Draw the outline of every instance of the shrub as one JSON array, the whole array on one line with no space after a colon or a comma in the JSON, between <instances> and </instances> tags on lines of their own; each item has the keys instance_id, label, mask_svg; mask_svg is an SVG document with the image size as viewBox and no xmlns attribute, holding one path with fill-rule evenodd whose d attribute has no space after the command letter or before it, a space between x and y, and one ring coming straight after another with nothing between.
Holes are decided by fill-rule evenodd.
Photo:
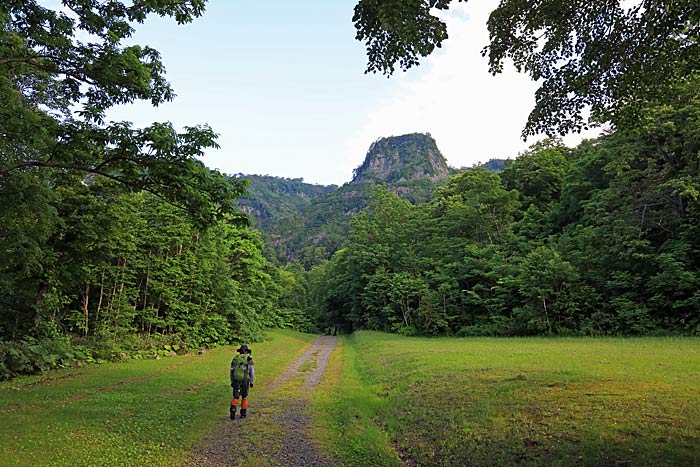
<instances>
[{"instance_id":1,"label":"shrub","mask_svg":"<svg viewBox=\"0 0 700 467\"><path fill-rule=\"evenodd\" d=\"M80 347L72 347L68 339L58 336L47 338L26 337L18 341L0 341L0 379L8 379L21 374L29 374L45 372L51 369L68 367L76 362L90 361L92 357L87 349Z\"/></svg>"}]
</instances>

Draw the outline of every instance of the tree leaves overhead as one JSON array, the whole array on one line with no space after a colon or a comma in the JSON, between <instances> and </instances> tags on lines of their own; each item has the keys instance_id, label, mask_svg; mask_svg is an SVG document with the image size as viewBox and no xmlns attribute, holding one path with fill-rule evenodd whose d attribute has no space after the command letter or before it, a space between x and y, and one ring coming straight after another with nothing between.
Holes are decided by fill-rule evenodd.
<instances>
[{"instance_id":1,"label":"tree leaves overhead","mask_svg":"<svg viewBox=\"0 0 700 467\"><path fill-rule=\"evenodd\" d=\"M173 91L166 80L159 53L150 47L122 46L121 42L133 34L132 22L142 22L148 14L175 16L179 22L188 22L203 13L204 1L182 2L174 0L133 2L130 6L118 1L99 2L94 0L65 0L61 12L42 6L34 0L24 1L13 0L5 3L0 12L4 25L0 64L9 67L11 74L18 78L34 77L35 86L24 87L23 93L36 95L43 86L55 93L61 92L65 97L64 105L60 109L70 118L70 105L80 104L79 113L88 120L101 121L105 110L114 105L131 102L137 99L150 100L154 106L174 98Z\"/></svg>"},{"instance_id":2,"label":"tree leaves overhead","mask_svg":"<svg viewBox=\"0 0 700 467\"><path fill-rule=\"evenodd\" d=\"M452 0L360 0L355 7L353 21L357 30L356 40L366 42L369 61L366 72L381 72L387 75L392 75L398 62L401 69L406 70L419 63L419 58L427 56L448 37L445 23L430 13L432 8L446 10Z\"/></svg>"},{"instance_id":3,"label":"tree leaves overhead","mask_svg":"<svg viewBox=\"0 0 700 467\"><path fill-rule=\"evenodd\" d=\"M159 53L150 47L123 44L133 33L132 23L143 22L149 14L172 17L179 23L190 22L204 12L204 0L148 0L129 2L85 0L65 0L61 10L50 9L33 0L21 1L11 0L0 5L0 99L5 103L0 111L0 177L36 170L74 171L103 176L119 181L131 190L147 190L189 211L197 222L206 223L234 211L234 199L245 191L245 183L227 181L219 172L207 169L198 159L207 148L217 148L215 133L207 125L187 127L179 133L169 123L155 123L145 128L137 129L127 122L105 122L105 111L116 105L147 99L154 106L173 99L174 93L165 76Z\"/></svg>"},{"instance_id":4,"label":"tree leaves overhead","mask_svg":"<svg viewBox=\"0 0 700 467\"><path fill-rule=\"evenodd\" d=\"M629 7L618 0L605 0L562 2L554 0L527 2L520 0L504 0L492 13L488 22L491 43L485 49L492 73L502 72L504 60L511 59L518 70L527 73L542 84L536 95L536 103L522 136L554 132L562 134L587 128L582 112L589 106L594 121L620 123L623 108L630 111L644 102L660 96L670 84L687 78L700 69L700 7L695 0L661 1L644 0Z\"/></svg>"},{"instance_id":5,"label":"tree leaves overhead","mask_svg":"<svg viewBox=\"0 0 700 467\"><path fill-rule=\"evenodd\" d=\"M505 63L511 61L517 70L526 73L540 83L534 108L522 133L523 137L539 134L564 134L583 130L591 123L612 122L617 125L637 119L637 112L645 102L660 96L671 83L687 79L700 69L700 7L695 0L661 1L643 0L630 6L618 0L599 0L564 2L557 0L502 0L488 20L490 42L483 50L493 74L502 73ZM366 44L369 64L367 70L392 75L397 63L403 71L418 64L420 58L428 55L447 38L446 25L432 12L449 8L452 0L399 2L388 0L360 0L355 8L354 22L358 32L356 38ZM589 109L593 120L587 121L585 114Z\"/></svg>"}]
</instances>

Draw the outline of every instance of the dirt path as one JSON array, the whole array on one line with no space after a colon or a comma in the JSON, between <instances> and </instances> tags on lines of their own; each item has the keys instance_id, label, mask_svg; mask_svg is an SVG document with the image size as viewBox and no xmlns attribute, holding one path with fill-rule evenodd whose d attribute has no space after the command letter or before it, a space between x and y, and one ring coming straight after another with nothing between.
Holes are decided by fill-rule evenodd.
<instances>
[{"instance_id":1,"label":"dirt path","mask_svg":"<svg viewBox=\"0 0 700 467\"><path fill-rule=\"evenodd\" d=\"M195 449L183 467L262 465L270 466L311 466L328 467L336 465L333 459L318 450L310 436L311 420L307 408L314 390L319 383L328 363L329 358L336 346L337 338L332 336L322 336L276 380L257 394L252 393L248 419L229 420L228 416L223 417L217 430L204 440L201 446ZM312 371L303 371L313 366ZM299 391L299 385L304 389Z\"/></svg>"}]
</instances>

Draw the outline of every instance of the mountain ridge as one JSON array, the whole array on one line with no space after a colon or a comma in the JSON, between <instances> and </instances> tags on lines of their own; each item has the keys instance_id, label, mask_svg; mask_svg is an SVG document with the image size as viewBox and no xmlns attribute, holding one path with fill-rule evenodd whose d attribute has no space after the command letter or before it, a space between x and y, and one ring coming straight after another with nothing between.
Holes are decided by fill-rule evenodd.
<instances>
[{"instance_id":1,"label":"mountain ridge","mask_svg":"<svg viewBox=\"0 0 700 467\"><path fill-rule=\"evenodd\" d=\"M266 175L252 175L236 174L236 178L250 180L248 194L237 201L241 210L251 216L253 224L261 230L267 246L266 256L274 263L279 264L295 260L308 268L328 258L343 245L349 231L351 218L365 208L371 198L371 187L382 184L399 196L415 204L429 202L434 190L447 181L448 177L467 169L450 168L440 152L435 141L429 133L412 133L404 135L379 138L370 146L362 164L353 171L353 178L342 186L307 183L301 178L289 178ZM503 165L502 160L492 160L482 165L493 171L499 171Z\"/></svg>"}]
</instances>

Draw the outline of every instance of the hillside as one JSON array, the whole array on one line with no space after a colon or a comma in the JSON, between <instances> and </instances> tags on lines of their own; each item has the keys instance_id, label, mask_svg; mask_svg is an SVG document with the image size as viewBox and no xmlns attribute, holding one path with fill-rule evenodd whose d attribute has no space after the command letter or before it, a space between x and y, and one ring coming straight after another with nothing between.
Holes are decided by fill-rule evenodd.
<instances>
[{"instance_id":1,"label":"hillside","mask_svg":"<svg viewBox=\"0 0 700 467\"><path fill-rule=\"evenodd\" d=\"M491 159L485 163L478 165L484 168L490 172L494 173L498 173L502 171L505 165L506 161L505 159Z\"/></svg>"},{"instance_id":2,"label":"hillside","mask_svg":"<svg viewBox=\"0 0 700 467\"><path fill-rule=\"evenodd\" d=\"M448 166L435 141L429 133L414 133L405 135L380 138L370 146L362 164L355 170L351 181L339 187L334 185L326 186L306 183L301 179L292 179L269 176L237 174L235 178L246 178L250 180L248 194L238 200L241 209L250 215L254 224L261 229L265 238L268 258L278 264L297 259L308 268L328 258L341 247L348 233L350 219L367 206L373 186L383 184L401 197L415 204L428 202L434 190L459 170ZM498 171L503 167L503 162L494 160L487 163L494 166L488 170Z\"/></svg>"},{"instance_id":3,"label":"hillside","mask_svg":"<svg viewBox=\"0 0 700 467\"><path fill-rule=\"evenodd\" d=\"M262 175L249 175L237 174L235 178L249 180L248 194L239 198L239 203L243 211L250 215L261 229L266 230L271 226L274 221L284 217L297 215L308 207L313 199L329 194L338 189L336 185L326 186L306 183L300 178L294 179Z\"/></svg>"}]
</instances>

